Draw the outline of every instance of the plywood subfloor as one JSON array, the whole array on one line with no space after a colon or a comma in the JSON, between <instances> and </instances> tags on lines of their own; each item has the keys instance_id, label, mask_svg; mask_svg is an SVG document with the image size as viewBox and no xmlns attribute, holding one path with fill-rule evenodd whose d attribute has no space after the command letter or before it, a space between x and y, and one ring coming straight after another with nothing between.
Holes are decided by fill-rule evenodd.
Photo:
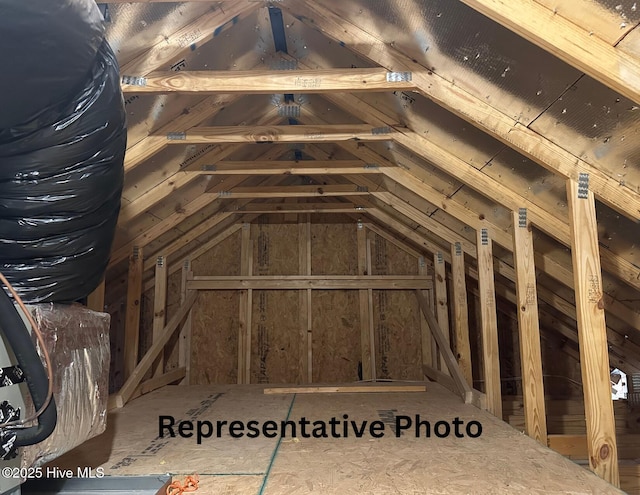
<instances>
[{"instance_id":1,"label":"plywood subfloor","mask_svg":"<svg viewBox=\"0 0 640 495\"><path fill-rule=\"evenodd\" d=\"M107 432L55 461L54 465L74 469L78 466L103 467L108 475L136 475L170 473L180 478L186 474L198 473L202 479L198 494L266 494L497 494L516 493L539 494L606 494L621 493L583 468L542 446L485 412L464 404L454 395L431 382L426 393L392 393L264 395L260 385L170 386L134 400L123 409L110 414ZM384 438L376 439L367 434L360 438L287 438L283 439L212 437L197 445L194 438L158 438L158 415L171 415L177 419L242 421L297 420L303 416L312 421L328 421L333 417L340 419L345 414L358 422L388 419L394 415L421 416L421 420L452 422L456 417L467 423L473 420L481 423L483 431L479 438L416 438L412 430L397 438L387 423Z\"/></svg>"}]
</instances>

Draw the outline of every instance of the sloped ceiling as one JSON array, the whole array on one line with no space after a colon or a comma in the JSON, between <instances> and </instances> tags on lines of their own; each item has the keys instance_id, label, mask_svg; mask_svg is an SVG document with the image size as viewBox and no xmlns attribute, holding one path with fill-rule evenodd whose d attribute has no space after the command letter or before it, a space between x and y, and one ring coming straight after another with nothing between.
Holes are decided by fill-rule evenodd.
<instances>
[{"instance_id":1,"label":"sloped ceiling","mask_svg":"<svg viewBox=\"0 0 640 495\"><path fill-rule=\"evenodd\" d=\"M636 136L640 127L640 71L634 42L640 17L634 2L576 1L527 3L544 22L545 37L528 25L522 13L502 12L489 0L320 1L285 0L277 2L237 1L167 3L150 0L140 3L110 2L108 37L117 52L125 81L124 88L130 128L122 209L107 280L108 301L118 300L126 285L127 261L134 247L143 249L146 269L152 268L156 255L167 255L174 271L185 257L194 255L238 229L238 223L298 203L315 210L337 209L374 223L430 257L438 250L448 259L452 243L461 242L474 278L476 229L487 228L494 242L499 297L510 303L515 302L511 211L525 206L534 228L542 325L577 342L565 180L586 171L596 197L611 363L624 363L629 371L640 370L640 234L640 143ZM412 88L377 92L266 94L143 93L133 78L197 71L249 71L382 68L388 71L411 72ZM378 139L259 144L190 138L228 125L254 132L253 126L330 125L337 131L363 129L365 123ZM575 39L587 32L584 51L601 50L625 66L624 80L613 78L608 64L595 65L575 54ZM572 36L569 42L557 36L558 23Z\"/></svg>"}]
</instances>

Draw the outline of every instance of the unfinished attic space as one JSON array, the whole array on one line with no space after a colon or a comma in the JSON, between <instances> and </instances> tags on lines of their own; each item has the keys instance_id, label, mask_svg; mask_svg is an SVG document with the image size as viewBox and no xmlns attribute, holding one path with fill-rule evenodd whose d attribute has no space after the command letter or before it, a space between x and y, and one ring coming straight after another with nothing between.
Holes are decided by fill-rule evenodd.
<instances>
[{"instance_id":1,"label":"unfinished attic space","mask_svg":"<svg viewBox=\"0 0 640 495\"><path fill-rule=\"evenodd\" d=\"M0 80L0 319L0 495L93 493L208 494L640 494L640 9L632 0L279 0L164 1L0 0L0 46L7 68Z\"/></svg>"}]
</instances>

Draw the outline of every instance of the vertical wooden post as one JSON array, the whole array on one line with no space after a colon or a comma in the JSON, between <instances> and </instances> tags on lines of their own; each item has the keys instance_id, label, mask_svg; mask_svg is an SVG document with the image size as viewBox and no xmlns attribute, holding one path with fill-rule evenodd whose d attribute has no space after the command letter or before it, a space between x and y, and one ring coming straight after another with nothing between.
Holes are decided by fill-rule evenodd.
<instances>
[{"instance_id":1,"label":"vertical wooden post","mask_svg":"<svg viewBox=\"0 0 640 495\"><path fill-rule=\"evenodd\" d=\"M368 339L370 344L370 358L371 378L374 382L377 378L376 363L375 333L374 316L373 310L374 308L373 297L373 289L367 289L368 303L368 311L369 333ZM372 255L371 238L366 238L366 259L367 273L372 275Z\"/></svg>"},{"instance_id":2,"label":"vertical wooden post","mask_svg":"<svg viewBox=\"0 0 640 495\"><path fill-rule=\"evenodd\" d=\"M432 353L433 349L437 347L426 320L421 311L420 314L421 344L421 349L422 365L437 368L437 363L433 365L433 357ZM427 275L427 267L425 258L421 256L418 260L418 271L420 275ZM423 290L423 295L428 298L428 297Z\"/></svg>"},{"instance_id":3,"label":"vertical wooden post","mask_svg":"<svg viewBox=\"0 0 640 495\"><path fill-rule=\"evenodd\" d=\"M473 383L470 344L467 295L464 260L464 253L460 242L456 242L451 246L451 250L453 293L453 323L456 352L459 365L467 383L473 388Z\"/></svg>"},{"instance_id":4,"label":"vertical wooden post","mask_svg":"<svg viewBox=\"0 0 640 495\"><path fill-rule=\"evenodd\" d=\"M516 291L522 376L525 423L525 430L527 434L543 445L547 447L547 433L545 408L541 348L534 255L533 238L530 225L527 221L527 213L525 208L513 212L514 261L516 270Z\"/></svg>"},{"instance_id":5,"label":"vertical wooden post","mask_svg":"<svg viewBox=\"0 0 640 495\"><path fill-rule=\"evenodd\" d=\"M94 311L100 312L104 312L105 298L105 280L103 279L96 289L88 295L87 300L87 308Z\"/></svg>"},{"instance_id":6,"label":"vertical wooden post","mask_svg":"<svg viewBox=\"0 0 640 495\"><path fill-rule=\"evenodd\" d=\"M132 252L129 257L129 265L127 295L127 301L125 321L124 356L124 377L125 381L130 377L137 364L139 350L140 326L140 305L142 288L143 258L142 248L136 247L132 248Z\"/></svg>"},{"instance_id":7,"label":"vertical wooden post","mask_svg":"<svg viewBox=\"0 0 640 495\"><path fill-rule=\"evenodd\" d=\"M240 297L239 312L238 347L238 384L246 384L250 383L250 376L251 330L252 302L252 289L242 290ZM252 257L253 253L250 235L251 232L249 223L244 223L242 227L241 248L241 275L247 276L251 274Z\"/></svg>"},{"instance_id":8,"label":"vertical wooden post","mask_svg":"<svg viewBox=\"0 0 640 495\"><path fill-rule=\"evenodd\" d=\"M615 425L611 395L610 375L601 271L594 194L588 188L589 176L581 173L578 182L571 179L567 180L567 189L572 247L572 254L581 370L584 396L587 440L590 468L598 475L615 486L619 486L619 477Z\"/></svg>"},{"instance_id":9,"label":"vertical wooden post","mask_svg":"<svg viewBox=\"0 0 640 495\"><path fill-rule=\"evenodd\" d=\"M157 341L160 337L166 322L167 279L166 256L158 256L156 261L155 274L154 303L153 336L153 342ZM153 376L158 376L163 374L164 370L164 352L161 352L153 366Z\"/></svg>"},{"instance_id":10,"label":"vertical wooden post","mask_svg":"<svg viewBox=\"0 0 640 495\"><path fill-rule=\"evenodd\" d=\"M247 289L246 321L245 334L245 370L244 375L246 384L251 383L251 364L252 342L252 319L253 297L253 289ZM250 276L253 274L253 248L254 244L253 240L248 240L248 250L246 263L247 265L247 275Z\"/></svg>"},{"instance_id":11,"label":"vertical wooden post","mask_svg":"<svg viewBox=\"0 0 640 495\"><path fill-rule=\"evenodd\" d=\"M190 385L190 377L191 345L191 332L192 308L188 314L179 335L179 367L185 367L185 377L182 384ZM185 303L188 293L186 288L187 282L193 278L193 273L191 270L191 265L190 260L185 260L181 273L181 290L180 299L181 305Z\"/></svg>"},{"instance_id":12,"label":"vertical wooden post","mask_svg":"<svg viewBox=\"0 0 640 495\"><path fill-rule=\"evenodd\" d=\"M434 278L435 300L435 305L434 312L436 315L438 323L450 348L450 338L448 306L448 298L447 293L445 264L441 253L434 254ZM447 375L451 374L445 365L441 371ZM444 362L442 351L440 349L440 362Z\"/></svg>"},{"instance_id":13,"label":"vertical wooden post","mask_svg":"<svg viewBox=\"0 0 640 495\"><path fill-rule=\"evenodd\" d=\"M370 338L370 328L369 299L367 289L359 290L360 323L361 331L361 351L362 377L365 381L373 379L372 361L371 357L372 351L372 342ZM367 259L367 235L364 224L358 220L357 225L357 241L358 263L358 275L369 275Z\"/></svg>"},{"instance_id":14,"label":"vertical wooden post","mask_svg":"<svg viewBox=\"0 0 640 495\"><path fill-rule=\"evenodd\" d=\"M300 347L299 368L302 383L312 383L312 339L311 316L311 289L303 289L299 291L299 307ZM311 275L311 244L310 221L310 214L303 215L299 215L300 221L298 225L299 253L299 273L302 275Z\"/></svg>"},{"instance_id":15,"label":"vertical wooden post","mask_svg":"<svg viewBox=\"0 0 640 495\"><path fill-rule=\"evenodd\" d=\"M478 279L480 299L483 355L483 364L488 411L502 420L501 384L498 341L497 316L492 248L491 240L488 235L488 230L484 228L477 232L477 249Z\"/></svg>"},{"instance_id":16,"label":"vertical wooden post","mask_svg":"<svg viewBox=\"0 0 640 495\"><path fill-rule=\"evenodd\" d=\"M300 351L298 368L299 370L301 383L308 383L307 342L307 328L308 324L307 319L307 302L306 289L298 290L299 294L299 333ZM297 272L301 275L306 274L307 261L306 238L306 223L303 219L303 215L299 215L298 232L299 267Z\"/></svg>"},{"instance_id":17,"label":"vertical wooden post","mask_svg":"<svg viewBox=\"0 0 640 495\"><path fill-rule=\"evenodd\" d=\"M307 381L311 384L313 381L313 340L312 317L312 289L307 289ZM312 261L311 238L311 218L310 214L306 214L306 258L307 262L306 267L306 272L308 275L312 275Z\"/></svg>"}]
</instances>

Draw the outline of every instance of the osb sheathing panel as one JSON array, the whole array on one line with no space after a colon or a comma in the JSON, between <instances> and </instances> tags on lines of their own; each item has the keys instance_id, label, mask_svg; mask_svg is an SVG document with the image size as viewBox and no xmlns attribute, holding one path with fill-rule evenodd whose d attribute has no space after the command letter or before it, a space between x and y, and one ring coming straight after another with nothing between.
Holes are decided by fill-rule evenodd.
<instances>
[{"instance_id":1,"label":"osb sheathing panel","mask_svg":"<svg viewBox=\"0 0 640 495\"><path fill-rule=\"evenodd\" d=\"M239 314L240 291L201 291L193 309L191 345L191 384L230 383L237 383L237 369ZM234 234L204 254L192 261L192 270L195 276L214 275L240 275L240 232Z\"/></svg>"},{"instance_id":2,"label":"osb sheathing panel","mask_svg":"<svg viewBox=\"0 0 640 495\"><path fill-rule=\"evenodd\" d=\"M388 379L417 380L422 378L420 314L416 297L412 291L390 291L374 290L373 295L373 309L376 357L376 378ZM374 233L371 237L371 266L373 275L418 275L418 261L413 257Z\"/></svg>"},{"instance_id":3,"label":"osb sheathing panel","mask_svg":"<svg viewBox=\"0 0 640 495\"><path fill-rule=\"evenodd\" d=\"M383 291L375 290L373 294L373 306L376 356L376 377L383 379L410 380L420 380L423 376L422 369L420 324L417 301L412 291Z\"/></svg>"},{"instance_id":4,"label":"osb sheathing panel","mask_svg":"<svg viewBox=\"0 0 640 495\"><path fill-rule=\"evenodd\" d=\"M303 350L299 334L299 292L294 290L282 291L257 291L253 290L252 319L251 368L251 383L300 383L302 379L299 367L300 354Z\"/></svg>"},{"instance_id":5,"label":"osb sheathing panel","mask_svg":"<svg viewBox=\"0 0 640 495\"><path fill-rule=\"evenodd\" d=\"M191 347L191 384L227 384L237 382L237 369L239 314L240 296L239 291L201 291L193 309Z\"/></svg>"},{"instance_id":6,"label":"osb sheathing panel","mask_svg":"<svg viewBox=\"0 0 640 495\"><path fill-rule=\"evenodd\" d=\"M312 294L313 364L313 381L332 383L359 380L358 370L361 359L359 301L358 291L316 290Z\"/></svg>"},{"instance_id":7,"label":"osb sheathing panel","mask_svg":"<svg viewBox=\"0 0 640 495\"><path fill-rule=\"evenodd\" d=\"M312 275L357 275L357 228L355 223L343 216L331 215L320 215L314 217L311 230Z\"/></svg>"},{"instance_id":8,"label":"osb sheathing panel","mask_svg":"<svg viewBox=\"0 0 640 495\"><path fill-rule=\"evenodd\" d=\"M299 359L302 344L299 338L299 291L253 291L252 293L252 312L251 365L250 374L252 383L296 383L301 381ZM273 275L295 275L299 273L299 260L298 224L275 223L280 215L268 217L262 216L251 227L253 274L258 276Z\"/></svg>"},{"instance_id":9,"label":"osb sheathing panel","mask_svg":"<svg viewBox=\"0 0 640 495\"><path fill-rule=\"evenodd\" d=\"M323 291L317 290L312 293L313 377L313 382L335 382L358 380L358 368L361 361L359 302L357 291ZM342 215L322 215L314 218L311 227L311 262L313 275L356 275L358 263L357 242L357 225Z\"/></svg>"},{"instance_id":10,"label":"osb sheathing panel","mask_svg":"<svg viewBox=\"0 0 640 495\"><path fill-rule=\"evenodd\" d=\"M253 275L294 275L299 274L298 261L298 224L267 223L264 219L269 217L262 216L251 227L251 238L253 242Z\"/></svg>"}]
</instances>

